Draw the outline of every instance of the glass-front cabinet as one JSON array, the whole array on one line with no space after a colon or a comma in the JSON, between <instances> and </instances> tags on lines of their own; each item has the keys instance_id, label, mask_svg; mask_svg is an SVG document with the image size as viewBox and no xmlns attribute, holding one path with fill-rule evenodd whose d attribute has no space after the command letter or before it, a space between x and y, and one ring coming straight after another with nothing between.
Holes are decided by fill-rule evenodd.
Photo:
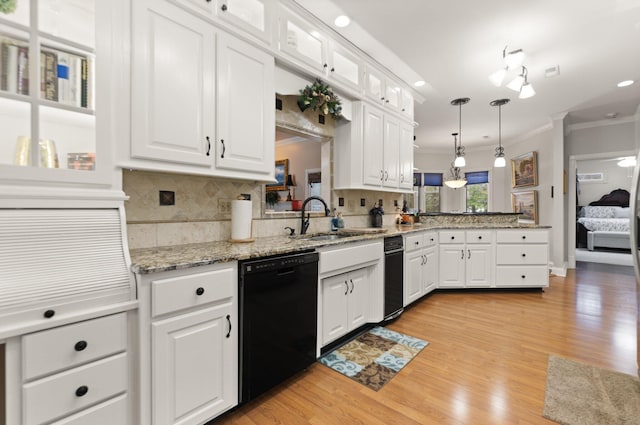
<instances>
[{"instance_id":1,"label":"glass-front cabinet","mask_svg":"<svg viewBox=\"0 0 640 425\"><path fill-rule=\"evenodd\" d=\"M94 0L18 0L14 2L3 2L0 8L0 129L0 179L13 181L77 183L98 185L109 184L111 158L101 147L109 144L98 142L96 103L100 101L96 93L96 66L100 60L97 55L95 18L102 3Z\"/></svg>"}]
</instances>

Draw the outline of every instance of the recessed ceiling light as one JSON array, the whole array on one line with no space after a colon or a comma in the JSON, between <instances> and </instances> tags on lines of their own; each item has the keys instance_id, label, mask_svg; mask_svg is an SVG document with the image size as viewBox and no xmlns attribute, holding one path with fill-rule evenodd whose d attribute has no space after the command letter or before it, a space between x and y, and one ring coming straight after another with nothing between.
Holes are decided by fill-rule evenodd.
<instances>
[{"instance_id":1,"label":"recessed ceiling light","mask_svg":"<svg viewBox=\"0 0 640 425\"><path fill-rule=\"evenodd\" d=\"M631 85L634 84L634 80L624 80L626 81L622 81L617 84L618 87L626 87Z\"/></svg>"},{"instance_id":2,"label":"recessed ceiling light","mask_svg":"<svg viewBox=\"0 0 640 425\"><path fill-rule=\"evenodd\" d=\"M414 82L414 86L419 87L421 87L425 85L427 83L423 80L419 80L419 81Z\"/></svg>"},{"instance_id":3,"label":"recessed ceiling light","mask_svg":"<svg viewBox=\"0 0 640 425\"><path fill-rule=\"evenodd\" d=\"M348 26L350 23L350 19L348 16L344 15L340 15L335 19L334 24L338 27L342 28Z\"/></svg>"}]
</instances>

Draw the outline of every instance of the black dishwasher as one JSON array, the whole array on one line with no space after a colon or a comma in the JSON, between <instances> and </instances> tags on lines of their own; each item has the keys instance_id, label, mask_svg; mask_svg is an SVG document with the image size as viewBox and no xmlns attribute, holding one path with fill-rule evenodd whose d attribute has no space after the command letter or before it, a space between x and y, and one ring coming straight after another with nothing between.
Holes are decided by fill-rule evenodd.
<instances>
[{"instance_id":1,"label":"black dishwasher","mask_svg":"<svg viewBox=\"0 0 640 425\"><path fill-rule=\"evenodd\" d=\"M312 364L316 359L318 282L318 252L304 252L294 254L239 262L239 344L239 402L244 403L254 398Z\"/></svg>"}]
</instances>

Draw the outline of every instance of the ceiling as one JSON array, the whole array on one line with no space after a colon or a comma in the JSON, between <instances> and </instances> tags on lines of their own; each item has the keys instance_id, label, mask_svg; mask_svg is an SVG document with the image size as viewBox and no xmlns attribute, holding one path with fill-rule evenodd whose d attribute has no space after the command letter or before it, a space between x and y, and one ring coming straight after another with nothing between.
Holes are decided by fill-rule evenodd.
<instances>
[{"instance_id":1,"label":"ceiling","mask_svg":"<svg viewBox=\"0 0 640 425\"><path fill-rule=\"evenodd\" d=\"M497 98L510 98L511 102L502 107L502 142L508 144L550 126L553 119L566 113L570 124L607 120L605 114L616 113L614 120L631 119L640 104L640 0L405 0L394 2L383 0L295 0L409 83L423 78L428 84L416 89L426 100L416 105L415 120L419 125L416 131L416 143L422 148L453 149L451 133L459 130L459 110L449 102L458 97L470 97L470 102L462 107L462 140L466 149L497 144L498 134L498 111L488 103ZM503 66L502 51L508 45L507 51L523 49L530 82L538 94L528 99L518 99L518 93L504 87L494 87L487 77ZM351 18L352 24L342 29L334 27L333 20L342 12ZM545 69L558 66L561 74L545 79ZM636 84L618 89L617 82L633 79ZM516 71L509 71L505 84L517 75Z\"/></svg>"}]
</instances>

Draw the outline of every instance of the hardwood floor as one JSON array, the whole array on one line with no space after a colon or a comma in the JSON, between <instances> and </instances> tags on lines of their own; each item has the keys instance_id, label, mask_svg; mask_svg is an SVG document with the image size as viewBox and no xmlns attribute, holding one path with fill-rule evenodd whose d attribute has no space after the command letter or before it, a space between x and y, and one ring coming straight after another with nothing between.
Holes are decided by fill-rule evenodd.
<instances>
[{"instance_id":1,"label":"hardwood floor","mask_svg":"<svg viewBox=\"0 0 640 425\"><path fill-rule=\"evenodd\" d=\"M429 341L429 345L389 383L379 391L375 392L317 363L304 372L259 398L220 418L213 424L288 424L346 425L360 424L553 424L542 417L548 355L553 354L632 375L636 374L636 292L633 268L592 263L578 263L578 270L570 270L566 278L553 277L546 291L506 291L436 292L419 301L388 328Z\"/></svg>"}]
</instances>

